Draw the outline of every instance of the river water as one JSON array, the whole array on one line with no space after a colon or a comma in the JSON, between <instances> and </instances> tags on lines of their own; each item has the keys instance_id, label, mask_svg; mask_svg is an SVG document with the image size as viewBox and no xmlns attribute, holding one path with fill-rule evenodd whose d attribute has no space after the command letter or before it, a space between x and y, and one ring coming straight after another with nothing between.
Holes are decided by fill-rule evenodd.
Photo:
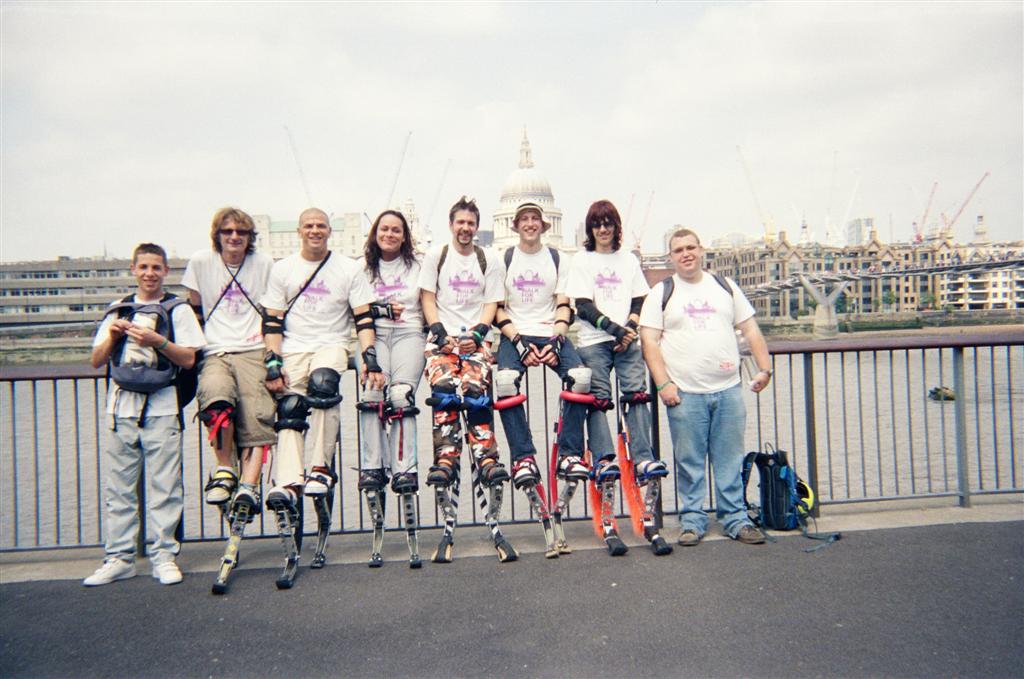
<instances>
[{"instance_id":1,"label":"river water","mask_svg":"<svg viewBox=\"0 0 1024 679\"><path fill-rule=\"evenodd\" d=\"M927 390L938 385L954 386L952 349L854 352L814 356L814 423L817 452L818 495L824 503L957 492L956 403L930 401ZM104 380L83 379L0 384L0 548L102 543L102 443L108 424L104 411ZM968 483L972 492L1020 489L1024 486L1024 347L965 348L964 441ZM808 477L807 414L803 355L775 356L775 380L760 398L748 392L747 445L753 450L768 442L788 451L801 476ZM352 373L345 379L339 469L341 480L334 507L334 530L368 530L368 515L356 489L359 441L355 415L355 381ZM185 486L185 535L189 538L223 535L219 514L202 503L202 488L212 457L194 416L194 405L188 410L183 467ZM530 425L542 464L546 464L553 436L551 429L557 412L557 380L533 369L528 379ZM429 417L420 415L417 425L420 478L424 479L431 462ZM504 521L530 518L528 503L518 491L507 490L503 513ZM432 492L426 488L420 496L421 524L439 524ZM459 521L483 520L465 483ZM664 409L660 408L660 455L671 460L671 449ZM666 514L675 513L678 507L671 475L664 485ZM577 492L571 515L586 515L586 492ZM388 527L399 527L397 504L389 497ZM496 425L503 462L509 459L500 420ZM260 519L259 530L273 534L272 521ZM484 540L485 528L464 529ZM307 529L313 530L313 511L307 511ZM422 383L417 400L422 403L428 392ZM469 479L468 462L462 478Z\"/></svg>"}]
</instances>

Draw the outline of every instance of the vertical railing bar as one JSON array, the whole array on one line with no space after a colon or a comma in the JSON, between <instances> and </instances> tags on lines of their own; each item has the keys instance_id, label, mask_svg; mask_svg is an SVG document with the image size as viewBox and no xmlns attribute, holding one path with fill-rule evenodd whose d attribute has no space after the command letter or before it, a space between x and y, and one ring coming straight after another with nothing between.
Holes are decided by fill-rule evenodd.
<instances>
[{"instance_id":1,"label":"vertical railing bar","mask_svg":"<svg viewBox=\"0 0 1024 679\"><path fill-rule=\"evenodd\" d=\"M340 507L339 510L340 522L343 532L345 528L345 513L344 509L345 505L344 488L340 474L343 470L339 466L339 481L337 494ZM362 455L358 451L362 451L362 429L357 414L356 425L357 453L356 464L358 469L357 474L357 483L362 471L361 466ZM357 503L359 522L358 526L359 530L364 529L364 514L362 498L357 490ZM358 404L361 398L361 388L358 369L354 374L354 387L355 399ZM461 454L458 461L461 469ZM432 448L431 446L431 459L433 462Z\"/></svg>"},{"instance_id":2,"label":"vertical railing bar","mask_svg":"<svg viewBox=\"0 0 1024 679\"><path fill-rule=\"evenodd\" d=\"M930 495L933 487L932 480L931 462L930 433L928 410L927 361L927 350L921 348L922 402L924 425L925 459L927 479L927 490Z\"/></svg>"},{"instance_id":3,"label":"vertical railing bar","mask_svg":"<svg viewBox=\"0 0 1024 679\"><path fill-rule=\"evenodd\" d=\"M847 472L847 497L852 497L851 484L849 478L849 447L847 406L848 400L845 396L847 392L846 371L846 352L840 353L840 373L842 402L843 444L845 465ZM863 477L863 467L860 475Z\"/></svg>"},{"instance_id":4,"label":"vertical railing bar","mask_svg":"<svg viewBox=\"0 0 1024 679\"><path fill-rule=\"evenodd\" d=\"M775 443L779 444L778 409L779 405L778 396L778 380L773 377L772 382L772 403L773 425L773 435ZM776 356L772 355L771 360L772 360L773 372L777 367ZM791 363L791 356L787 356L787 363ZM792 441L790 442L789 449L793 449ZM764 449L760 445L758 449Z\"/></svg>"},{"instance_id":5,"label":"vertical railing bar","mask_svg":"<svg viewBox=\"0 0 1024 679\"><path fill-rule=\"evenodd\" d=\"M54 379L52 383L53 409L54 455L54 503L55 511L54 515L55 523L55 540L57 545L61 545L61 525L60 502L61 495L60 488L60 459L59 418L58 380Z\"/></svg>"},{"instance_id":6,"label":"vertical railing bar","mask_svg":"<svg viewBox=\"0 0 1024 679\"><path fill-rule=\"evenodd\" d=\"M197 481L200 491L198 500L199 524L200 538L206 538L205 515L205 496L204 472L206 465L204 458L203 435L201 426L197 428L196 434L198 443L197 468Z\"/></svg>"},{"instance_id":7,"label":"vertical railing bar","mask_svg":"<svg viewBox=\"0 0 1024 679\"><path fill-rule=\"evenodd\" d=\"M984 490L985 486L983 475L982 462L981 437L980 418L980 392L978 380L978 347L972 347L973 366L974 402L975 435L976 443L977 465L977 479L979 489Z\"/></svg>"},{"instance_id":8,"label":"vertical railing bar","mask_svg":"<svg viewBox=\"0 0 1024 679\"><path fill-rule=\"evenodd\" d=\"M31 380L32 388L33 437L34 462L33 469L35 496L35 545L40 547L40 523L41 501L39 477L39 447L38 422L37 379Z\"/></svg>"},{"instance_id":9,"label":"vertical railing bar","mask_svg":"<svg viewBox=\"0 0 1024 679\"><path fill-rule=\"evenodd\" d=\"M819 497L818 482L815 409L813 353L808 352L803 355L804 381L804 397L806 417L805 428L806 433L808 482L815 495ZM831 472L829 481L830 489L830 499L833 498ZM816 517L820 504L816 503L813 512Z\"/></svg>"},{"instance_id":10,"label":"vertical railing bar","mask_svg":"<svg viewBox=\"0 0 1024 679\"><path fill-rule=\"evenodd\" d=\"M956 432L957 467L958 475L958 492L960 499L960 506L966 508L971 506L967 464L966 437L966 408L964 400L965 390L963 347L954 347L953 352Z\"/></svg>"},{"instance_id":11,"label":"vertical railing bar","mask_svg":"<svg viewBox=\"0 0 1024 679\"><path fill-rule=\"evenodd\" d=\"M914 450L913 417L913 401L911 397L911 379L910 349L904 351L905 363L905 380L907 403L908 439L908 446L911 492L912 495L916 494L916 471Z\"/></svg>"},{"instance_id":12,"label":"vertical railing bar","mask_svg":"<svg viewBox=\"0 0 1024 679\"><path fill-rule=\"evenodd\" d=\"M1013 363L1012 359L1011 346L1006 346L1007 364L1007 395L1009 418L1008 417L1010 449L1010 463L1012 488L1017 489L1017 470L1015 458L1015 425L1013 407L1014 400L1013 397L1013 374L1012 367ZM1024 347L1022 347L1022 356L1024 356Z\"/></svg>"},{"instance_id":13,"label":"vertical railing bar","mask_svg":"<svg viewBox=\"0 0 1024 679\"><path fill-rule=\"evenodd\" d=\"M19 527L20 523L19 518L19 492L18 475L17 432L16 383L12 380L9 384L10 388L11 434L12 450L12 485L13 508L14 526L13 530L14 536L14 546L18 547L20 542Z\"/></svg>"},{"instance_id":14,"label":"vertical railing bar","mask_svg":"<svg viewBox=\"0 0 1024 679\"><path fill-rule=\"evenodd\" d=\"M890 411L890 430L892 446L892 453L895 489L896 496L900 496L900 480L899 465L896 430L897 430L896 421L895 391L894 382L894 354L893 350L888 350L889 368L889 389Z\"/></svg>"},{"instance_id":15,"label":"vertical railing bar","mask_svg":"<svg viewBox=\"0 0 1024 679\"><path fill-rule=\"evenodd\" d=\"M796 433L795 414L796 410L795 405L795 398L793 372L793 356L791 353L787 358L789 399L790 411L790 432L793 450L796 448Z\"/></svg>"},{"instance_id":16,"label":"vertical railing bar","mask_svg":"<svg viewBox=\"0 0 1024 679\"><path fill-rule=\"evenodd\" d=\"M878 361L877 350L872 350L872 357L874 405L876 454L876 462L878 471L879 485L879 495L885 496L882 469L880 409L878 382Z\"/></svg>"},{"instance_id":17,"label":"vertical railing bar","mask_svg":"<svg viewBox=\"0 0 1024 679\"><path fill-rule=\"evenodd\" d=\"M862 352L856 351L857 388L858 422L859 432L859 442L861 462L862 490L862 496L867 497L867 479L864 429L863 406L863 399L862 386L863 382L862 371ZM878 475L880 479L880 470L878 470Z\"/></svg>"},{"instance_id":18,"label":"vertical railing bar","mask_svg":"<svg viewBox=\"0 0 1024 679\"><path fill-rule=\"evenodd\" d=\"M829 394L830 390L829 371L829 354L825 353L822 356L824 383L824 415L826 434L826 456L828 473L830 481L830 497L835 497L831 489L834 472L832 465L832 457L831 453L832 445L830 415L830 403ZM843 479L847 489L847 497L849 497L848 486L848 476ZM812 398L816 398L816 394L812 394Z\"/></svg>"},{"instance_id":19,"label":"vertical railing bar","mask_svg":"<svg viewBox=\"0 0 1024 679\"><path fill-rule=\"evenodd\" d=\"M97 501L96 506L97 518L96 522L98 533L98 538L102 541L104 532L102 508L104 505L104 499L102 491L101 456L101 451L102 447L100 439L100 417L99 378L93 379L93 390L94 420L96 451L96 472L95 476Z\"/></svg>"},{"instance_id":20,"label":"vertical railing bar","mask_svg":"<svg viewBox=\"0 0 1024 679\"><path fill-rule=\"evenodd\" d=\"M74 378L73 383L74 406L75 416L75 476L76 498L76 535L78 544L82 544L82 509L81 486L81 420L79 389L79 378Z\"/></svg>"},{"instance_id":21,"label":"vertical railing bar","mask_svg":"<svg viewBox=\"0 0 1024 679\"><path fill-rule=\"evenodd\" d=\"M948 453L947 442L947 429L945 407L943 407L944 401L939 401L940 423L942 435L942 452L943 468L944 490L949 491ZM940 348L938 352L939 381L938 386L944 386L944 374L943 355L944 351Z\"/></svg>"},{"instance_id":22,"label":"vertical railing bar","mask_svg":"<svg viewBox=\"0 0 1024 679\"><path fill-rule=\"evenodd\" d=\"M994 488L997 489L1001 488L999 457L998 425L996 416L997 410L997 398L995 368L995 347L990 345L989 350L990 376L991 414L992 424L993 457L994 473Z\"/></svg>"}]
</instances>

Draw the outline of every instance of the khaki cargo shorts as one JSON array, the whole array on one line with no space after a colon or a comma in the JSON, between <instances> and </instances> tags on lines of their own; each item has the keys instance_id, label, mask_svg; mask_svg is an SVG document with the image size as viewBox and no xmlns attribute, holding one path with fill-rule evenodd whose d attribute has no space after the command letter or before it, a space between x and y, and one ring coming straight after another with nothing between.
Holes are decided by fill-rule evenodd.
<instances>
[{"instance_id":1,"label":"khaki cargo shorts","mask_svg":"<svg viewBox=\"0 0 1024 679\"><path fill-rule=\"evenodd\" d=\"M205 356L199 379L197 395L200 411L216 401L227 401L235 406L234 420L236 445L240 448L274 445L276 441L276 434L273 427L276 413L275 401L265 385L266 369L264 361L265 351L261 349L235 353L209 354Z\"/></svg>"}]
</instances>

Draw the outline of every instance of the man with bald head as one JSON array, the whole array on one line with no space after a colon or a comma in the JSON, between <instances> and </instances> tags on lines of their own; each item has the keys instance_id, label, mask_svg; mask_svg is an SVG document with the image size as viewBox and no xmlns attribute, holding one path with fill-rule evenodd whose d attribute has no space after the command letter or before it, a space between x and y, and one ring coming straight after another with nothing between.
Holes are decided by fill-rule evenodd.
<instances>
[{"instance_id":1,"label":"man with bald head","mask_svg":"<svg viewBox=\"0 0 1024 679\"><path fill-rule=\"evenodd\" d=\"M337 480L329 464L339 432L340 420L337 404L341 401L341 376L348 368L350 339L354 324L365 364L362 378L369 388L382 389L384 381L374 350L375 332L369 306L376 296L353 259L329 251L331 228L327 213L313 207L301 212L297 229L301 242L300 251L273 264L262 305L265 309L263 332L268 351L266 388L278 396L276 426L278 437L273 487L265 500L270 510L294 510L303 493L314 498L326 495ZM314 442L308 468L304 463L305 438L308 434Z\"/></svg>"}]
</instances>

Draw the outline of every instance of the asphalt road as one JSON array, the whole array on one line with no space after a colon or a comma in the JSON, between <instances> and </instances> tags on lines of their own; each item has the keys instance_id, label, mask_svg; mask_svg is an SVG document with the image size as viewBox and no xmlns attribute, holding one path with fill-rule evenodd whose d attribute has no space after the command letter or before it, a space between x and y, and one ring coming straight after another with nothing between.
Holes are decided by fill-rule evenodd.
<instances>
[{"instance_id":1,"label":"asphalt road","mask_svg":"<svg viewBox=\"0 0 1024 679\"><path fill-rule=\"evenodd\" d=\"M658 559L641 547L618 559L596 550L578 552L551 562L532 552L516 563L500 564L492 557L464 557L445 567L428 563L418 572L393 561L377 571L360 564L331 565L317 572L303 568L293 591L274 589L275 570L242 570L234 574L228 596L210 596L211 573L191 574L180 586L160 587L148 576L88 590L75 581L29 582L0 586L0 674L4 677L405 677L661 677L1021 677L1024 670L1024 521L920 527L847 533L842 541L810 555L801 550L811 542L795 536L757 547L715 540Z\"/></svg>"}]
</instances>

